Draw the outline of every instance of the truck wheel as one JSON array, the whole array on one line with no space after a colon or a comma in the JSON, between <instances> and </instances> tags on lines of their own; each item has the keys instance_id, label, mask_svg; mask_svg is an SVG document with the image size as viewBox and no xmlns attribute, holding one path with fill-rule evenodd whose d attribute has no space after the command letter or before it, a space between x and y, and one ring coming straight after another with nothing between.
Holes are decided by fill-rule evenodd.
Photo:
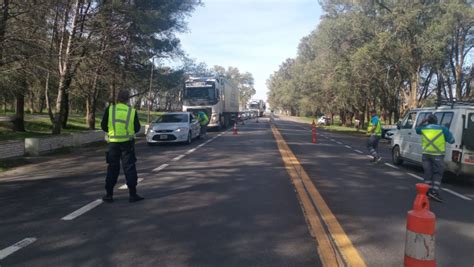
<instances>
[{"instance_id":1,"label":"truck wheel","mask_svg":"<svg viewBox=\"0 0 474 267\"><path fill-rule=\"evenodd\" d=\"M403 161L401 158L400 148L397 144L392 150L392 163L396 165L400 165L404 162Z\"/></svg>"}]
</instances>

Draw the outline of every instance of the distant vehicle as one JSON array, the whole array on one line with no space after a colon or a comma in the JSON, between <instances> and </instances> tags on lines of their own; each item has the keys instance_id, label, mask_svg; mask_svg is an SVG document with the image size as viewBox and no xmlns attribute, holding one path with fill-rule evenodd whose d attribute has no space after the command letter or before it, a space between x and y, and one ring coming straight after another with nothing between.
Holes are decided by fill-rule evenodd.
<instances>
[{"instance_id":1,"label":"distant vehicle","mask_svg":"<svg viewBox=\"0 0 474 267\"><path fill-rule=\"evenodd\" d=\"M262 100L251 100L248 105L249 110L256 112L258 117L262 117L263 116L266 109L266 105L264 101Z\"/></svg>"},{"instance_id":2,"label":"distant vehicle","mask_svg":"<svg viewBox=\"0 0 474 267\"><path fill-rule=\"evenodd\" d=\"M194 138L200 138L200 126L199 122L195 119L193 114L189 112L169 112L161 115L151 124L146 135L147 144L151 145L159 143L184 142L190 144Z\"/></svg>"},{"instance_id":3,"label":"distant vehicle","mask_svg":"<svg viewBox=\"0 0 474 267\"><path fill-rule=\"evenodd\" d=\"M386 140L390 140L394 137L393 136L397 130L398 129L391 129L387 131L386 131L383 138L388 139Z\"/></svg>"},{"instance_id":4,"label":"distant vehicle","mask_svg":"<svg viewBox=\"0 0 474 267\"><path fill-rule=\"evenodd\" d=\"M329 117L323 116L319 118L317 122L317 125L330 125L331 123L331 119Z\"/></svg>"},{"instance_id":5,"label":"distant vehicle","mask_svg":"<svg viewBox=\"0 0 474 267\"><path fill-rule=\"evenodd\" d=\"M455 139L455 144L446 144L445 162L446 170L458 174L467 174L474 175L474 103L451 102L451 104L437 107L418 108L408 111L406 115L403 119L397 126L398 129L393 136L391 143L392 149L392 160L394 164L402 164L404 160L418 164L422 163L422 157L421 136L416 134L415 130L425 118L432 114L436 116L439 124L449 128Z\"/></svg>"},{"instance_id":6,"label":"distant vehicle","mask_svg":"<svg viewBox=\"0 0 474 267\"><path fill-rule=\"evenodd\" d=\"M239 110L239 91L237 87L223 77L191 77L185 82L183 94L183 111L188 112L192 112L203 111L208 115L209 119L208 127L212 128L215 127L219 129L228 127L237 118Z\"/></svg>"}]
</instances>

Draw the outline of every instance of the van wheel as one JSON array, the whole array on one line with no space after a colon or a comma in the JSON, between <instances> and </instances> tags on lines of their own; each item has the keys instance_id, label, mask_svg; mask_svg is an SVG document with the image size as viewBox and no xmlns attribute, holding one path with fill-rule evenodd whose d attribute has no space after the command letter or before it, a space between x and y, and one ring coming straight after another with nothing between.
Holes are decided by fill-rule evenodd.
<instances>
[{"instance_id":1,"label":"van wheel","mask_svg":"<svg viewBox=\"0 0 474 267\"><path fill-rule=\"evenodd\" d=\"M401 165L403 162L402 158L401 160L400 148L399 146L395 146L392 150L392 163L396 165Z\"/></svg>"}]
</instances>

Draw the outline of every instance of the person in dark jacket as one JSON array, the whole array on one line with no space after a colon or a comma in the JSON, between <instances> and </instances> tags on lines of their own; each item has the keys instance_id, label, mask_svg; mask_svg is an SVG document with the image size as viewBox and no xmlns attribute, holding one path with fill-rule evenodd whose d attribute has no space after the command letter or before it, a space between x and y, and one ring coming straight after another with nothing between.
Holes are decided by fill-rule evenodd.
<instances>
[{"instance_id":1,"label":"person in dark jacket","mask_svg":"<svg viewBox=\"0 0 474 267\"><path fill-rule=\"evenodd\" d=\"M145 199L137 194L137 173L135 164L137 160L135 154L134 142L135 134L139 132L141 126L139 120L136 110L128 105L130 96L128 91L122 90L118 93L117 100L118 104L113 104L108 106L104 113L101 125L102 130L107 133L108 145L106 156L106 161L108 165L105 186L106 194L101 200L109 203L113 202L113 193L120 171L120 162L122 162L123 168L129 191L129 202L135 202Z\"/></svg>"}]
</instances>

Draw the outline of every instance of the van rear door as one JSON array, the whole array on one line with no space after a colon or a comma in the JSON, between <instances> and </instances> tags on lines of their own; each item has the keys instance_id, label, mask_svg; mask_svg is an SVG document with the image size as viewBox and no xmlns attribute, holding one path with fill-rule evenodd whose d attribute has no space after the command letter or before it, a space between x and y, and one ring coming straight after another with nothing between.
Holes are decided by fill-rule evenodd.
<instances>
[{"instance_id":1,"label":"van rear door","mask_svg":"<svg viewBox=\"0 0 474 267\"><path fill-rule=\"evenodd\" d=\"M466 125L462 135L463 152L463 156L462 163L467 164L474 164L474 113L471 109L466 112Z\"/></svg>"}]
</instances>

